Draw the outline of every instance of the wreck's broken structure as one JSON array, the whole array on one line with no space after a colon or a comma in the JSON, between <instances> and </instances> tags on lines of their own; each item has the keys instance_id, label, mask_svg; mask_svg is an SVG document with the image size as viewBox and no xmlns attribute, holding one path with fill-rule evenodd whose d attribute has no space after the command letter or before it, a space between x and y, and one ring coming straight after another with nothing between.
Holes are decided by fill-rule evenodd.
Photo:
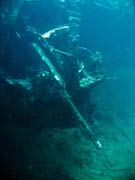
<instances>
[{"instance_id":1,"label":"wreck's broken structure","mask_svg":"<svg viewBox=\"0 0 135 180\"><path fill-rule=\"evenodd\" d=\"M27 23L29 17L26 17L23 10L31 5L35 6L39 5L39 1L17 1L16 3L16 7L13 6L12 13L8 13L8 4L1 4L1 30L0 75L1 86L0 87L0 104L2 123L10 122L14 122L19 125L32 129L38 132L46 128L70 128L80 126L85 129L90 139L96 146L98 148L102 147L101 143L91 130L92 114L94 110L92 102L88 100L90 92L92 91L94 87L104 80L104 77L102 71L102 56L100 52L91 53L90 51L83 47L79 47L79 23L81 20L81 15L73 8L78 5L70 6L70 4L64 4L64 1L59 1L55 3L51 3L54 9L58 8L59 13L57 17L63 14L64 16L64 25L61 21L58 26L52 28L51 24L49 28L50 21L47 25L46 33L39 31L34 27Z\"/></svg>"}]
</instances>

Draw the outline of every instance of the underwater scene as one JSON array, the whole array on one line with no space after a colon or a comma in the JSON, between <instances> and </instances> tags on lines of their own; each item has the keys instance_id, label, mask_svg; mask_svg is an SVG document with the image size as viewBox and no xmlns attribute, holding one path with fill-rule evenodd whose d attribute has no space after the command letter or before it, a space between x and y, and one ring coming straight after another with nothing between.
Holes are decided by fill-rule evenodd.
<instances>
[{"instance_id":1,"label":"underwater scene","mask_svg":"<svg viewBox=\"0 0 135 180\"><path fill-rule=\"evenodd\" d=\"M0 180L112 180L135 180L135 0L0 0Z\"/></svg>"}]
</instances>

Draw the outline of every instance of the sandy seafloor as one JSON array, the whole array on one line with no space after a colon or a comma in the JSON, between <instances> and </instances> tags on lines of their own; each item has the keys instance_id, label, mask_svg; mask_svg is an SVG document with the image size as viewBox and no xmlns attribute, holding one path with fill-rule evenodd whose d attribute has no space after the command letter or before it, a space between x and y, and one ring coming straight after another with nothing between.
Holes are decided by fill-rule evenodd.
<instances>
[{"instance_id":1,"label":"sandy seafloor","mask_svg":"<svg viewBox=\"0 0 135 180\"><path fill-rule=\"evenodd\" d=\"M31 132L26 129L22 129L12 125L7 126L7 131L8 132L4 131L5 141L9 141L7 152L7 162L9 162L13 165L11 167L9 163L9 168L8 172L11 177L18 177L24 179L41 179L52 180L59 179L63 180L67 179L76 180L130 180L134 179L135 165L135 114L131 113L126 121L117 116L117 112L113 111L106 107L106 113L99 110L98 114L102 117L96 125L98 129L97 134L98 137L102 143L103 148L101 150L97 150L90 140L81 134L79 128L69 129L62 130L58 129L42 131L41 135L35 136ZM4 153L6 154L6 149Z\"/></svg>"}]
</instances>

